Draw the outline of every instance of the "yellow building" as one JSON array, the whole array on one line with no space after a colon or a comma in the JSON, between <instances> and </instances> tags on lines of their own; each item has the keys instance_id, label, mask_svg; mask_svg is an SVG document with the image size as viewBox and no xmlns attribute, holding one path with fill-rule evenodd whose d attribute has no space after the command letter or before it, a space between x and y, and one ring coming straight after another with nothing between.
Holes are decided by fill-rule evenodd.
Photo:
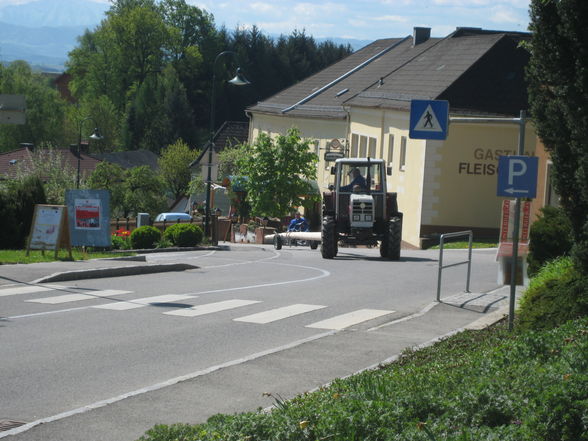
<instances>
[{"instance_id":1,"label":"yellow building","mask_svg":"<svg viewBox=\"0 0 588 441\"><path fill-rule=\"evenodd\" d=\"M459 28L445 38L430 38L430 28L415 28L413 35L400 39L378 40L326 69L248 109L250 120L249 140L253 141L260 132L283 134L292 126L298 127L304 137L315 140L316 152L319 156L318 185L325 190L331 182L330 163L324 159L324 152L342 151L346 156L384 158L389 165L388 188L398 193L399 209L404 213L403 240L409 246L420 247L425 239L447 232L473 229L475 239L497 238L500 220L500 207L502 199L496 196L498 156L517 154L519 128L516 124L450 123L447 140L440 141L409 139L410 102L414 99L450 101L450 117L517 117L527 106L526 86L524 80L524 68L528 60L528 53L518 45L529 34L484 30L473 28ZM536 135L529 123L526 132L525 153L534 154Z\"/></svg>"}]
</instances>

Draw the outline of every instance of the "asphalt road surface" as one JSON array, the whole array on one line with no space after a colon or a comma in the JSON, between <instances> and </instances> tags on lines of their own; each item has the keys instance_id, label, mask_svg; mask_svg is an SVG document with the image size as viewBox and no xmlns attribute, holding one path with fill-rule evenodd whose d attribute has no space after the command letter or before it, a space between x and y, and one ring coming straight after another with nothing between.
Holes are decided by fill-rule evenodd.
<instances>
[{"instance_id":1,"label":"asphalt road surface","mask_svg":"<svg viewBox=\"0 0 588 441\"><path fill-rule=\"evenodd\" d=\"M0 286L0 419L30 423L59 415L61 419L82 409L117 403L125 398L169 387L192 375L258 359L264 354L277 353L350 330L368 331L426 310L436 298L439 251L403 251L400 262L381 260L378 249L340 248L337 259L323 260L319 251L303 247L285 247L278 252L270 246L238 246L229 251L201 251L150 255L149 262L185 262L199 267L189 271L35 285L17 284ZM474 250L472 268L469 301L481 293L491 292L498 287L495 250ZM456 305L463 305L467 265L461 265L443 270L442 297L457 299ZM462 262L467 258L467 251L446 250L443 264ZM494 298L482 305L468 304L477 312L484 312L493 306ZM342 340L338 343L342 352L354 350ZM29 440L25 431L14 439Z\"/></svg>"}]
</instances>

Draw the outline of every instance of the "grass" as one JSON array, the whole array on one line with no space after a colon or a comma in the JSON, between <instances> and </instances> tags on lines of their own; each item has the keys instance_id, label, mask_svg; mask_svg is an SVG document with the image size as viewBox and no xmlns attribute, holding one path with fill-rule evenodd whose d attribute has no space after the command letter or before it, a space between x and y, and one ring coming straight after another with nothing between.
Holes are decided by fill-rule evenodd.
<instances>
[{"instance_id":1,"label":"grass","mask_svg":"<svg viewBox=\"0 0 588 441\"><path fill-rule=\"evenodd\" d=\"M0 250L0 264L23 264L43 262L62 261L71 261L68 251L60 250L56 260L54 251L45 251L44 254L39 250L31 250L28 256L26 256L26 250ZM121 253L85 251L80 248L72 248L72 252L73 260L86 260L99 258L118 257L133 255L135 254L131 252L127 253Z\"/></svg>"},{"instance_id":2,"label":"grass","mask_svg":"<svg viewBox=\"0 0 588 441\"><path fill-rule=\"evenodd\" d=\"M444 242L444 249L466 249L470 246L468 241L457 241L453 242ZM472 242L472 248L495 248L499 245L494 242ZM440 247L439 245L435 245L429 248L432 249L439 249Z\"/></svg>"},{"instance_id":3,"label":"grass","mask_svg":"<svg viewBox=\"0 0 588 441\"><path fill-rule=\"evenodd\" d=\"M479 331L466 331L422 350L405 352L397 362L341 380L336 380L329 387L285 401L277 399L275 408L270 414L261 411L229 415L216 415L203 424L195 425L180 424L155 426L142 437L141 441L228 441L249 440L300 441L305 440L360 441L472 441L476 440L525 441L537 440L588 441L588 317L549 331L512 333L502 325Z\"/></svg>"}]
</instances>

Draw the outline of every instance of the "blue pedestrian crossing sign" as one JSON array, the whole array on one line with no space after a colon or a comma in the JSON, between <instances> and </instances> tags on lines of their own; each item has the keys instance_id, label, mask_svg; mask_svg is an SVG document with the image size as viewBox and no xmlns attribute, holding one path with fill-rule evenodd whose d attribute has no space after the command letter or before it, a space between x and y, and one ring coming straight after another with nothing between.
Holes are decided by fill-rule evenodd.
<instances>
[{"instance_id":1,"label":"blue pedestrian crossing sign","mask_svg":"<svg viewBox=\"0 0 588 441\"><path fill-rule=\"evenodd\" d=\"M412 100L411 103L409 138L414 139L422 139L443 140L447 138L449 115L449 102L442 100Z\"/></svg>"},{"instance_id":2,"label":"blue pedestrian crossing sign","mask_svg":"<svg viewBox=\"0 0 588 441\"><path fill-rule=\"evenodd\" d=\"M500 156L498 164L498 173L497 196L521 198L536 198L536 193L538 166L538 158L526 156Z\"/></svg>"}]
</instances>

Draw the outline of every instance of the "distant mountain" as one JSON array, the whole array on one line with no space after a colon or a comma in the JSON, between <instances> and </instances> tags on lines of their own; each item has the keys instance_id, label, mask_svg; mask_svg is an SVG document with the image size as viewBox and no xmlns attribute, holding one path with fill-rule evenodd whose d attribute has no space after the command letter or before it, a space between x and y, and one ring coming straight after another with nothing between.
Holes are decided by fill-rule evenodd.
<instances>
[{"instance_id":1,"label":"distant mountain","mask_svg":"<svg viewBox=\"0 0 588 441\"><path fill-rule=\"evenodd\" d=\"M101 21L111 4L97 2L90 0L39 0L28 3L0 6L0 62L4 63L16 60L25 60L37 69L45 71L63 71L69 52L77 46L77 38L83 34L86 29L94 29ZM367 41L331 38L335 44L350 44L354 51L371 42ZM316 38L317 43L328 39L322 38Z\"/></svg>"},{"instance_id":2,"label":"distant mountain","mask_svg":"<svg viewBox=\"0 0 588 441\"><path fill-rule=\"evenodd\" d=\"M105 3L99 3L89 0L42 0L22 4L8 5L0 8L0 22L2 22L34 28L41 27L64 27L78 26L93 27L98 24L104 17L104 13L109 9L110 5Z\"/></svg>"}]
</instances>

